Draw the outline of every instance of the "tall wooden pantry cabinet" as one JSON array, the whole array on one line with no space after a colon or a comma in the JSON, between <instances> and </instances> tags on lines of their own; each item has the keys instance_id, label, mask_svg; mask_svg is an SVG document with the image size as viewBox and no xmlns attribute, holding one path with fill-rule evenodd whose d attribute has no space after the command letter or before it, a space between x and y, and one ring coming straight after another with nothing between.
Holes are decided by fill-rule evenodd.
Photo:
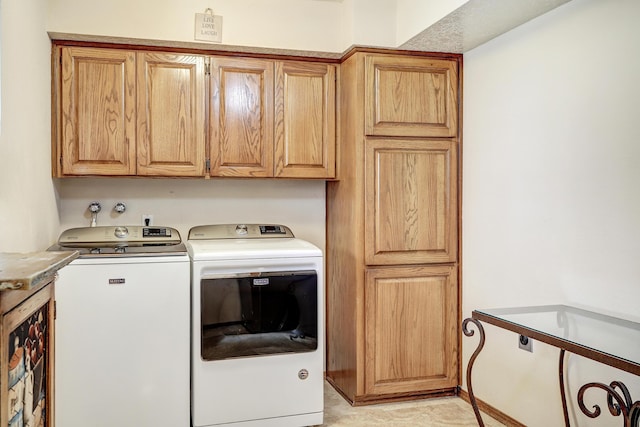
<instances>
[{"instance_id":1,"label":"tall wooden pantry cabinet","mask_svg":"<svg viewBox=\"0 0 640 427\"><path fill-rule=\"evenodd\" d=\"M327 184L327 378L344 396L356 405L418 396L454 393L459 382L459 292L458 275L459 247L459 176L461 55L414 53L354 48L341 65L340 127L337 180Z\"/></svg>"}]
</instances>

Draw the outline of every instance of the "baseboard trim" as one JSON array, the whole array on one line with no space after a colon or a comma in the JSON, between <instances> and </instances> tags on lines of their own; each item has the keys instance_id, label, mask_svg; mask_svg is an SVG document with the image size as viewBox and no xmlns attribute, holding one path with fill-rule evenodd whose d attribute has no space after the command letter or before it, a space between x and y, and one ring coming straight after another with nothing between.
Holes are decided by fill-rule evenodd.
<instances>
[{"instance_id":1,"label":"baseboard trim","mask_svg":"<svg viewBox=\"0 0 640 427\"><path fill-rule=\"evenodd\" d=\"M521 423L513 418L509 416L501 411L481 400L476 398L476 401L479 409L484 413L490 416L505 425L509 427L526 427L526 425ZM468 392L465 390L459 389L459 397L471 404L470 398Z\"/></svg>"},{"instance_id":2,"label":"baseboard trim","mask_svg":"<svg viewBox=\"0 0 640 427\"><path fill-rule=\"evenodd\" d=\"M432 398L451 396L457 396L458 392L457 387L413 393L401 393L381 395L355 396L353 399L342 391L336 384L331 377L325 375L325 379L335 390L339 394L353 407L399 402L404 402L414 400L420 400Z\"/></svg>"}]
</instances>

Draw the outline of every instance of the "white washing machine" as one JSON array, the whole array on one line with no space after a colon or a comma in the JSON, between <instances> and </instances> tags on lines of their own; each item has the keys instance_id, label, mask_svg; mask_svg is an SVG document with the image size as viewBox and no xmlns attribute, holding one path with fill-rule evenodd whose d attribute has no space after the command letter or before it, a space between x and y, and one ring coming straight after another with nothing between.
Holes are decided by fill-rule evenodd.
<instances>
[{"instance_id":1,"label":"white washing machine","mask_svg":"<svg viewBox=\"0 0 640 427\"><path fill-rule=\"evenodd\" d=\"M61 269L55 284L56 313L55 368L55 425L62 427L181 427L190 425L190 261L178 231L169 227L106 226L70 229L64 232L51 250L80 250L80 257Z\"/></svg>"},{"instance_id":2,"label":"white washing machine","mask_svg":"<svg viewBox=\"0 0 640 427\"><path fill-rule=\"evenodd\" d=\"M192 263L192 315L191 414L193 427L227 426L240 427L298 427L323 424L324 290L323 258L321 250L309 242L295 238L288 227L280 225L236 225L225 224L192 227L186 244Z\"/></svg>"}]
</instances>

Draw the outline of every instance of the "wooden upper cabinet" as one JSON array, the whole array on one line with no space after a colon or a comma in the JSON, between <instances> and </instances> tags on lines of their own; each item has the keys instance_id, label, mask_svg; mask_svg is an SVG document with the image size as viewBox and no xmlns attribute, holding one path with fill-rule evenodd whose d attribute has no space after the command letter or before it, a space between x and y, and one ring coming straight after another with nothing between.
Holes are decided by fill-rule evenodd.
<instances>
[{"instance_id":1,"label":"wooden upper cabinet","mask_svg":"<svg viewBox=\"0 0 640 427\"><path fill-rule=\"evenodd\" d=\"M136 170L135 123L136 78L135 80L136 63L135 52L112 49L100 49L77 47L62 47L61 52L60 67L59 96L55 105L58 109L56 113L58 132L56 144L57 158L53 169L58 171L57 175L134 175Z\"/></svg>"},{"instance_id":2,"label":"wooden upper cabinet","mask_svg":"<svg viewBox=\"0 0 640 427\"><path fill-rule=\"evenodd\" d=\"M336 139L335 116L336 90L336 66L327 64L286 61L278 61L275 65L275 176L295 178L333 178L335 174L335 151Z\"/></svg>"},{"instance_id":3,"label":"wooden upper cabinet","mask_svg":"<svg viewBox=\"0 0 640 427\"><path fill-rule=\"evenodd\" d=\"M406 394L457 387L458 355L458 326L457 306L458 302L456 266L450 266L372 268L365 271L365 290L364 294L365 310L365 358L366 362L365 395L378 395L402 393Z\"/></svg>"},{"instance_id":4,"label":"wooden upper cabinet","mask_svg":"<svg viewBox=\"0 0 640 427\"><path fill-rule=\"evenodd\" d=\"M167 51L154 51L143 47L121 48L72 46L54 43L53 82L53 175L59 177L84 175L194 177L217 176L236 177L335 178L336 126L336 78L338 66L330 63L265 59L232 56L215 56Z\"/></svg>"},{"instance_id":5,"label":"wooden upper cabinet","mask_svg":"<svg viewBox=\"0 0 640 427\"><path fill-rule=\"evenodd\" d=\"M457 165L455 140L374 139L365 141L365 234L365 262L369 265L412 264L447 262L455 262L457 257Z\"/></svg>"},{"instance_id":6,"label":"wooden upper cabinet","mask_svg":"<svg viewBox=\"0 0 640 427\"><path fill-rule=\"evenodd\" d=\"M444 137L456 137L458 124L457 112L458 108L458 76L457 63L453 61L415 57L368 55L365 64L365 134L370 135L393 136Z\"/></svg>"},{"instance_id":7,"label":"wooden upper cabinet","mask_svg":"<svg viewBox=\"0 0 640 427\"><path fill-rule=\"evenodd\" d=\"M273 98L274 66L273 61L255 59L214 57L212 61L211 74L210 134L211 176L262 177L273 177L273 119L274 115Z\"/></svg>"},{"instance_id":8,"label":"wooden upper cabinet","mask_svg":"<svg viewBox=\"0 0 640 427\"><path fill-rule=\"evenodd\" d=\"M137 147L138 175L161 176L204 176L205 172L206 97L205 86L205 60L203 56L161 53L139 52L138 57L138 102Z\"/></svg>"}]
</instances>

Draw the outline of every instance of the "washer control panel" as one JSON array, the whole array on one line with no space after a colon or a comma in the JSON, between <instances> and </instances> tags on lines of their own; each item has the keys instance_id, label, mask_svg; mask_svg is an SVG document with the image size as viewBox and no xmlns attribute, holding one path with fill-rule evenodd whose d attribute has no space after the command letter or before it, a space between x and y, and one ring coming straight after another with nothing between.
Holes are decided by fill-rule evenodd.
<instances>
[{"instance_id":1,"label":"washer control panel","mask_svg":"<svg viewBox=\"0 0 640 427\"><path fill-rule=\"evenodd\" d=\"M178 231L170 227L126 226L98 226L94 227L73 228L65 231L61 234L58 240L58 245L66 247L89 247L93 248L108 247L118 247L123 245L132 246L152 244L171 245L176 245L181 243L181 239Z\"/></svg>"}]
</instances>

